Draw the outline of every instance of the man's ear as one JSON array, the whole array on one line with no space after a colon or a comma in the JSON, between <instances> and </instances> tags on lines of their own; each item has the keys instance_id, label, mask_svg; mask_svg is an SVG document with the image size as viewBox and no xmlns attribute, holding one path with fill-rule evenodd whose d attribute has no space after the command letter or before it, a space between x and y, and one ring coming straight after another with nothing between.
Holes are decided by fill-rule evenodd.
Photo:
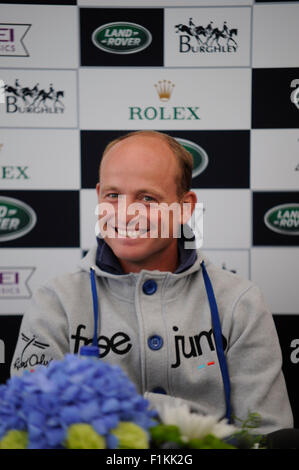
<instances>
[{"instance_id":1,"label":"man's ear","mask_svg":"<svg viewBox=\"0 0 299 470\"><path fill-rule=\"evenodd\" d=\"M98 198L99 198L100 190L100 184L99 181L96 185L96 190Z\"/></svg>"},{"instance_id":2,"label":"man's ear","mask_svg":"<svg viewBox=\"0 0 299 470\"><path fill-rule=\"evenodd\" d=\"M181 224L186 224L190 219L195 209L197 201L197 196L195 192L191 191L188 191L183 197L181 201L182 208L181 211Z\"/></svg>"}]
</instances>

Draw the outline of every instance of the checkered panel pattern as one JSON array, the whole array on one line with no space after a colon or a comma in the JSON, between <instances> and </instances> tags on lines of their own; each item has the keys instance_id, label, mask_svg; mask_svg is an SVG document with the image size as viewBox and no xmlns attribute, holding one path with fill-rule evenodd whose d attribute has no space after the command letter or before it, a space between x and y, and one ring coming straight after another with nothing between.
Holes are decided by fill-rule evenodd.
<instances>
[{"instance_id":1,"label":"checkered panel pattern","mask_svg":"<svg viewBox=\"0 0 299 470\"><path fill-rule=\"evenodd\" d=\"M204 205L204 251L209 258L221 267L253 280L260 286L275 318L284 356L284 364L290 395L293 396L297 359L296 327L299 323L298 269L299 249L299 76L297 45L299 38L299 2L262 2L250 0L202 1L110 1L110 7L98 0L58 2L1 2L0 49L0 338L0 382L5 381L20 322L35 289L48 278L73 269L83 254L95 241L96 182L102 150L109 141L131 130L153 129L168 133L190 147L194 158L193 188Z\"/></svg>"}]
</instances>

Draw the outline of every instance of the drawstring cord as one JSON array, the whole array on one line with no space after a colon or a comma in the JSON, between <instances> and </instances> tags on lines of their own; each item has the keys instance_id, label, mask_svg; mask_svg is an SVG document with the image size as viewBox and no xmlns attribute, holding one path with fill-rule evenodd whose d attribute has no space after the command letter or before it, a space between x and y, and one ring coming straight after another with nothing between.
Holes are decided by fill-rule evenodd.
<instances>
[{"instance_id":1,"label":"drawstring cord","mask_svg":"<svg viewBox=\"0 0 299 470\"><path fill-rule=\"evenodd\" d=\"M90 275L91 287L93 303L94 328L94 333L92 342L92 346L85 345L80 348L80 356L87 356L92 357L99 358L100 351L98 345L97 333L98 331L98 299L96 287L95 274L95 268L92 266L90 269Z\"/></svg>"},{"instance_id":2,"label":"drawstring cord","mask_svg":"<svg viewBox=\"0 0 299 470\"><path fill-rule=\"evenodd\" d=\"M231 423L231 414L230 391L230 382L228 370L225 356L223 348L222 334L217 304L211 282L209 277L203 260L201 264L205 286L208 297L212 319L214 338L215 338L216 350L221 372L224 386L226 406L226 417L229 423Z\"/></svg>"}]
</instances>

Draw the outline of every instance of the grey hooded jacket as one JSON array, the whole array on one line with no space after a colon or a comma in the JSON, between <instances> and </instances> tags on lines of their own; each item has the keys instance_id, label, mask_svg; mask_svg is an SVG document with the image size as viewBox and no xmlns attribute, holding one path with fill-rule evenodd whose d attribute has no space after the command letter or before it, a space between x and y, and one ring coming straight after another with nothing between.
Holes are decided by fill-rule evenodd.
<instances>
[{"instance_id":1,"label":"grey hooded jacket","mask_svg":"<svg viewBox=\"0 0 299 470\"><path fill-rule=\"evenodd\" d=\"M198 249L194 260L188 268L177 273L143 270L138 273L120 274L101 269L97 266L97 247L93 247L81 261L77 271L59 276L49 281L35 292L30 308L24 316L17 345L11 366L11 375L20 374L39 365L47 365L52 359L61 359L67 352L78 353L82 345L91 343L94 329L93 308L89 272L91 266L95 266L99 311L98 340L101 360L121 366L136 386L138 391L150 400L152 406L160 407L164 403L187 403L199 413L214 415L221 419L225 416L225 399L223 383L216 352L211 322L211 315L200 263L204 259L217 301L227 362L231 384L231 402L233 415L241 420L246 419L250 411L261 414L262 421L259 434L293 426L293 420L282 369L282 358L278 339L272 316L265 304L260 290L251 282L214 266ZM145 283L148 279L155 282L156 290L147 290Z\"/></svg>"}]
</instances>

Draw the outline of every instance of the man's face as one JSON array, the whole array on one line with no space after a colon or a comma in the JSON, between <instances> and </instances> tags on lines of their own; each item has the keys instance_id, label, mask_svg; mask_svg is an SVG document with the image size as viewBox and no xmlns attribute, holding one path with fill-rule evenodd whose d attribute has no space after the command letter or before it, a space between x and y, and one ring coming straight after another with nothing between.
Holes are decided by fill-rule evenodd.
<instances>
[{"instance_id":1,"label":"man's face","mask_svg":"<svg viewBox=\"0 0 299 470\"><path fill-rule=\"evenodd\" d=\"M97 185L98 201L102 208L107 203L113 209L109 215L102 218L103 228L106 235L105 240L120 261L134 263L140 266L148 266L149 261L158 267L161 260L177 249L177 239L173 237L180 221L171 211L165 211L164 217L160 211L151 210L159 203L167 207L174 203L178 203L176 178L179 170L176 158L172 151L162 139L150 136L132 136L114 145L106 154L102 162L100 181ZM136 206L142 204L143 210L138 212L133 211L129 214L128 207ZM169 237L162 236L167 225ZM121 207L121 213L118 212Z\"/></svg>"}]
</instances>

